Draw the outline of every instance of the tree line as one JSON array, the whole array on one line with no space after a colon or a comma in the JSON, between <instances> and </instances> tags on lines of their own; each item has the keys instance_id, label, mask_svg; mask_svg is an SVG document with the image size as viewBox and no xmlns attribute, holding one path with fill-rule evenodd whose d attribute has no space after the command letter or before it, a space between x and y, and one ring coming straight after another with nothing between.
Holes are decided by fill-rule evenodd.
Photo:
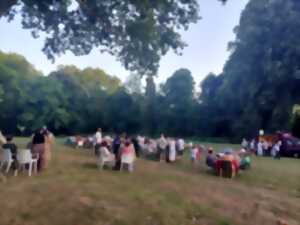
<instances>
[{"instance_id":1,"label":"tree line","mask_svg":"<svg viewBox=\"0 0 300 225\"><path fill-rule=\"evenodd\" d=\"M157 88L152 77L146 78L152 80L143 91L140 75L131 75L123 85L117 77L111 76L100 69L87 68L82 70L74 66L61 66L46 76L32 66L24 57L17 54L0 52L0 129L6 133L23 134L29 134L46 124L55 134L65 134L88 133L93 132L97 127L101 127L107 132L118 132L158 134L160 132L165 132L174 135L191 135L195 133L192 117L196 119L195 113L197 100L194 95L194 82L190 71L183 69L176 71L173 76L168 79L166 83Z\"/></svg>"},{"instance_id":2,"label":"tree line","mask_svg":"<svg viewBox=\"0 0 300 225\"><path fill-rule=\"evenodd\" d=\"M238 140L242 137L254 137L260 128L270 132L275 132L279 130L290 130L296 135L300 134L299 86L300 82L300 35L299 31L300 15L300 2L296 0L250 0L241 16L239 25L235 29L236 39L228 45L231 54L225 65L222 74L210 74L200 83L200 88L196 88L191 72L187 69L178 69L164 84L155 84L155 79L151 74L136 73L130 76L124 84L117 78L107 74L102 70L89 68L81 70L73 66L62 66L46 76L37 70L20 55L0 53L0 128L5 131L15 133L29 133L40 126L46 125L57 134L86 133L94 131L98 127L102 127L106 131L113 132L144 133L155 135L163 132L169 135L177 136L224 137L234 140ZM146 86L144 91L140 79L146 74Z\"/></svg>"}]
</instances>

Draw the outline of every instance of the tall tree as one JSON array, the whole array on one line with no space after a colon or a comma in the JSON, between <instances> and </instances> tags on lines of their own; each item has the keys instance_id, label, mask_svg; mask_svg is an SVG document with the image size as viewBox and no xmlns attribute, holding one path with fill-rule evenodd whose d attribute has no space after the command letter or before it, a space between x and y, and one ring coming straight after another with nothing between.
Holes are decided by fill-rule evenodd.
<instances>
[{"instance_id":1,"label":"tall tree","mask_svg":"<svg viewBox=\"0 0 300 225\"><path fill-rule=\"evenodd\" d=\"M262 128L271 132L289 128L289 120L292 111L293 105L299 101L300 94L299 89L300 81L299 77L300 43L300 32L298 28L300 25L300 2L296 0L251 0L247 5L241 16L240 22L239 26L235 29L236 35L236 40L228 45L231 52L230 57L225 66L222 78L222 83L218 89L217 94L218 104L222 110L219 112L223 118L231 122L232 135L251 136L257 134L257 129ZM206 92L201 95L205 97Z\"/></svg>"},{"instance_id":2,"label":"tall tree","mask_svg":"<svg viewBox=\"0 0 300 225\"><path fill-rule=\"evenodd\" d=\"M172 131L173 135L183 135L181 134L187 135L191 133L193 124L191 121L193 120L192 111L192 107L194 100L194 81L190 71L187 69L180 69L175 71L173 75L168 79L163 87L163 92L165 96L167 105L165 106L168 113L168 117L166 118Z\"/></svg>"}]
</instances>

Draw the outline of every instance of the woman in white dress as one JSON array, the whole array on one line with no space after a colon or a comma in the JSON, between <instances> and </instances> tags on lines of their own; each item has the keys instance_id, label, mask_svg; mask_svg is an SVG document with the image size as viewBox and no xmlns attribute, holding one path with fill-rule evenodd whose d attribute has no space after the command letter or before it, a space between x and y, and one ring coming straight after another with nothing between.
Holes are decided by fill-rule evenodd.
<instances>
[{"instance_id":1,"label":"woman in white dress","mask_svg":"<svg viewBox=\"0 0 300 225\"><path fill-rule=\"evenodd\" d=\"M261 141L259 141L259 143L257 145L257 155L259 156L263 156L263 145Z\"/></svg>"},{"instance_id":2,"label":"woman in white dress","mask_svg":"<svg viewBox=\"0 0 300 225\"><path fill-rule=\"evenodd\" d=\"M169 141L169 160L170 162L174 162L176 159L176 144L175 140L171 139Z\"/></svg>"}]
</instances>

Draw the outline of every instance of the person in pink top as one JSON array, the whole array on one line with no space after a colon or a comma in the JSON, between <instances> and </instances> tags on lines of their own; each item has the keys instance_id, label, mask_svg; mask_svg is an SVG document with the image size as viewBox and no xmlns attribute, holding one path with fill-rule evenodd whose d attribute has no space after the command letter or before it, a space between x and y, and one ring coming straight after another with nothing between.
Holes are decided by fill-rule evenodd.
<instances>
[{"instance_id":1,"label":"person in pink top","mask_svg":"<svg viewBox=\"0 0 300 225\"><path fill-rule=\"evenodd\" d=\"M131 172L133 171L133 165L135 157L135 151L133 145L128 141L126 141L121 151L121 163L124 167L125 164L127 166L127 170Z\"/></svg>"}]
</instances>

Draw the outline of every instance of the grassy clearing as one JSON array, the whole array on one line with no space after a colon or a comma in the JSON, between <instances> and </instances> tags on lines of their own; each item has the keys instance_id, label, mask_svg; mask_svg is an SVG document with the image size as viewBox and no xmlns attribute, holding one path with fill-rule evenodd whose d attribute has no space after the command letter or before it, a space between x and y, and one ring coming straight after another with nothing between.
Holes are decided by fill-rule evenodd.
<instances>
[{"instance_id":1,"label":"grassy clearing","mask_svg":"<svg viewBox=\"0 0 300 225\"><path fill-rule=\"evenodd\" d=\"M207 169L202 161L197 168L192 168L187 159L172 165L142 160L137 161L136 170L133 174L123 173L106 170L101 172L97 170L92 152L84 150L74 150L61 145L61 140L56 144L50 169L39 175L29 178L25 174L18 177L9 177L0 184L1 201L0 220L0 225L96 225L100 224L115 225L191 225L195 224L208 225L236 225L240 224L251 225L257 224L272 225L280 218L287 220L290 225L300 224L300 161L296 159L283 159L279 161L275 161L269 158L254 158L252 170L241 173L234 181L215 177ZM27 142L24 138L17 140L22 147ZM223 148L222 144L210 144L216 149Z\"/></svg>"}]
</instances>

